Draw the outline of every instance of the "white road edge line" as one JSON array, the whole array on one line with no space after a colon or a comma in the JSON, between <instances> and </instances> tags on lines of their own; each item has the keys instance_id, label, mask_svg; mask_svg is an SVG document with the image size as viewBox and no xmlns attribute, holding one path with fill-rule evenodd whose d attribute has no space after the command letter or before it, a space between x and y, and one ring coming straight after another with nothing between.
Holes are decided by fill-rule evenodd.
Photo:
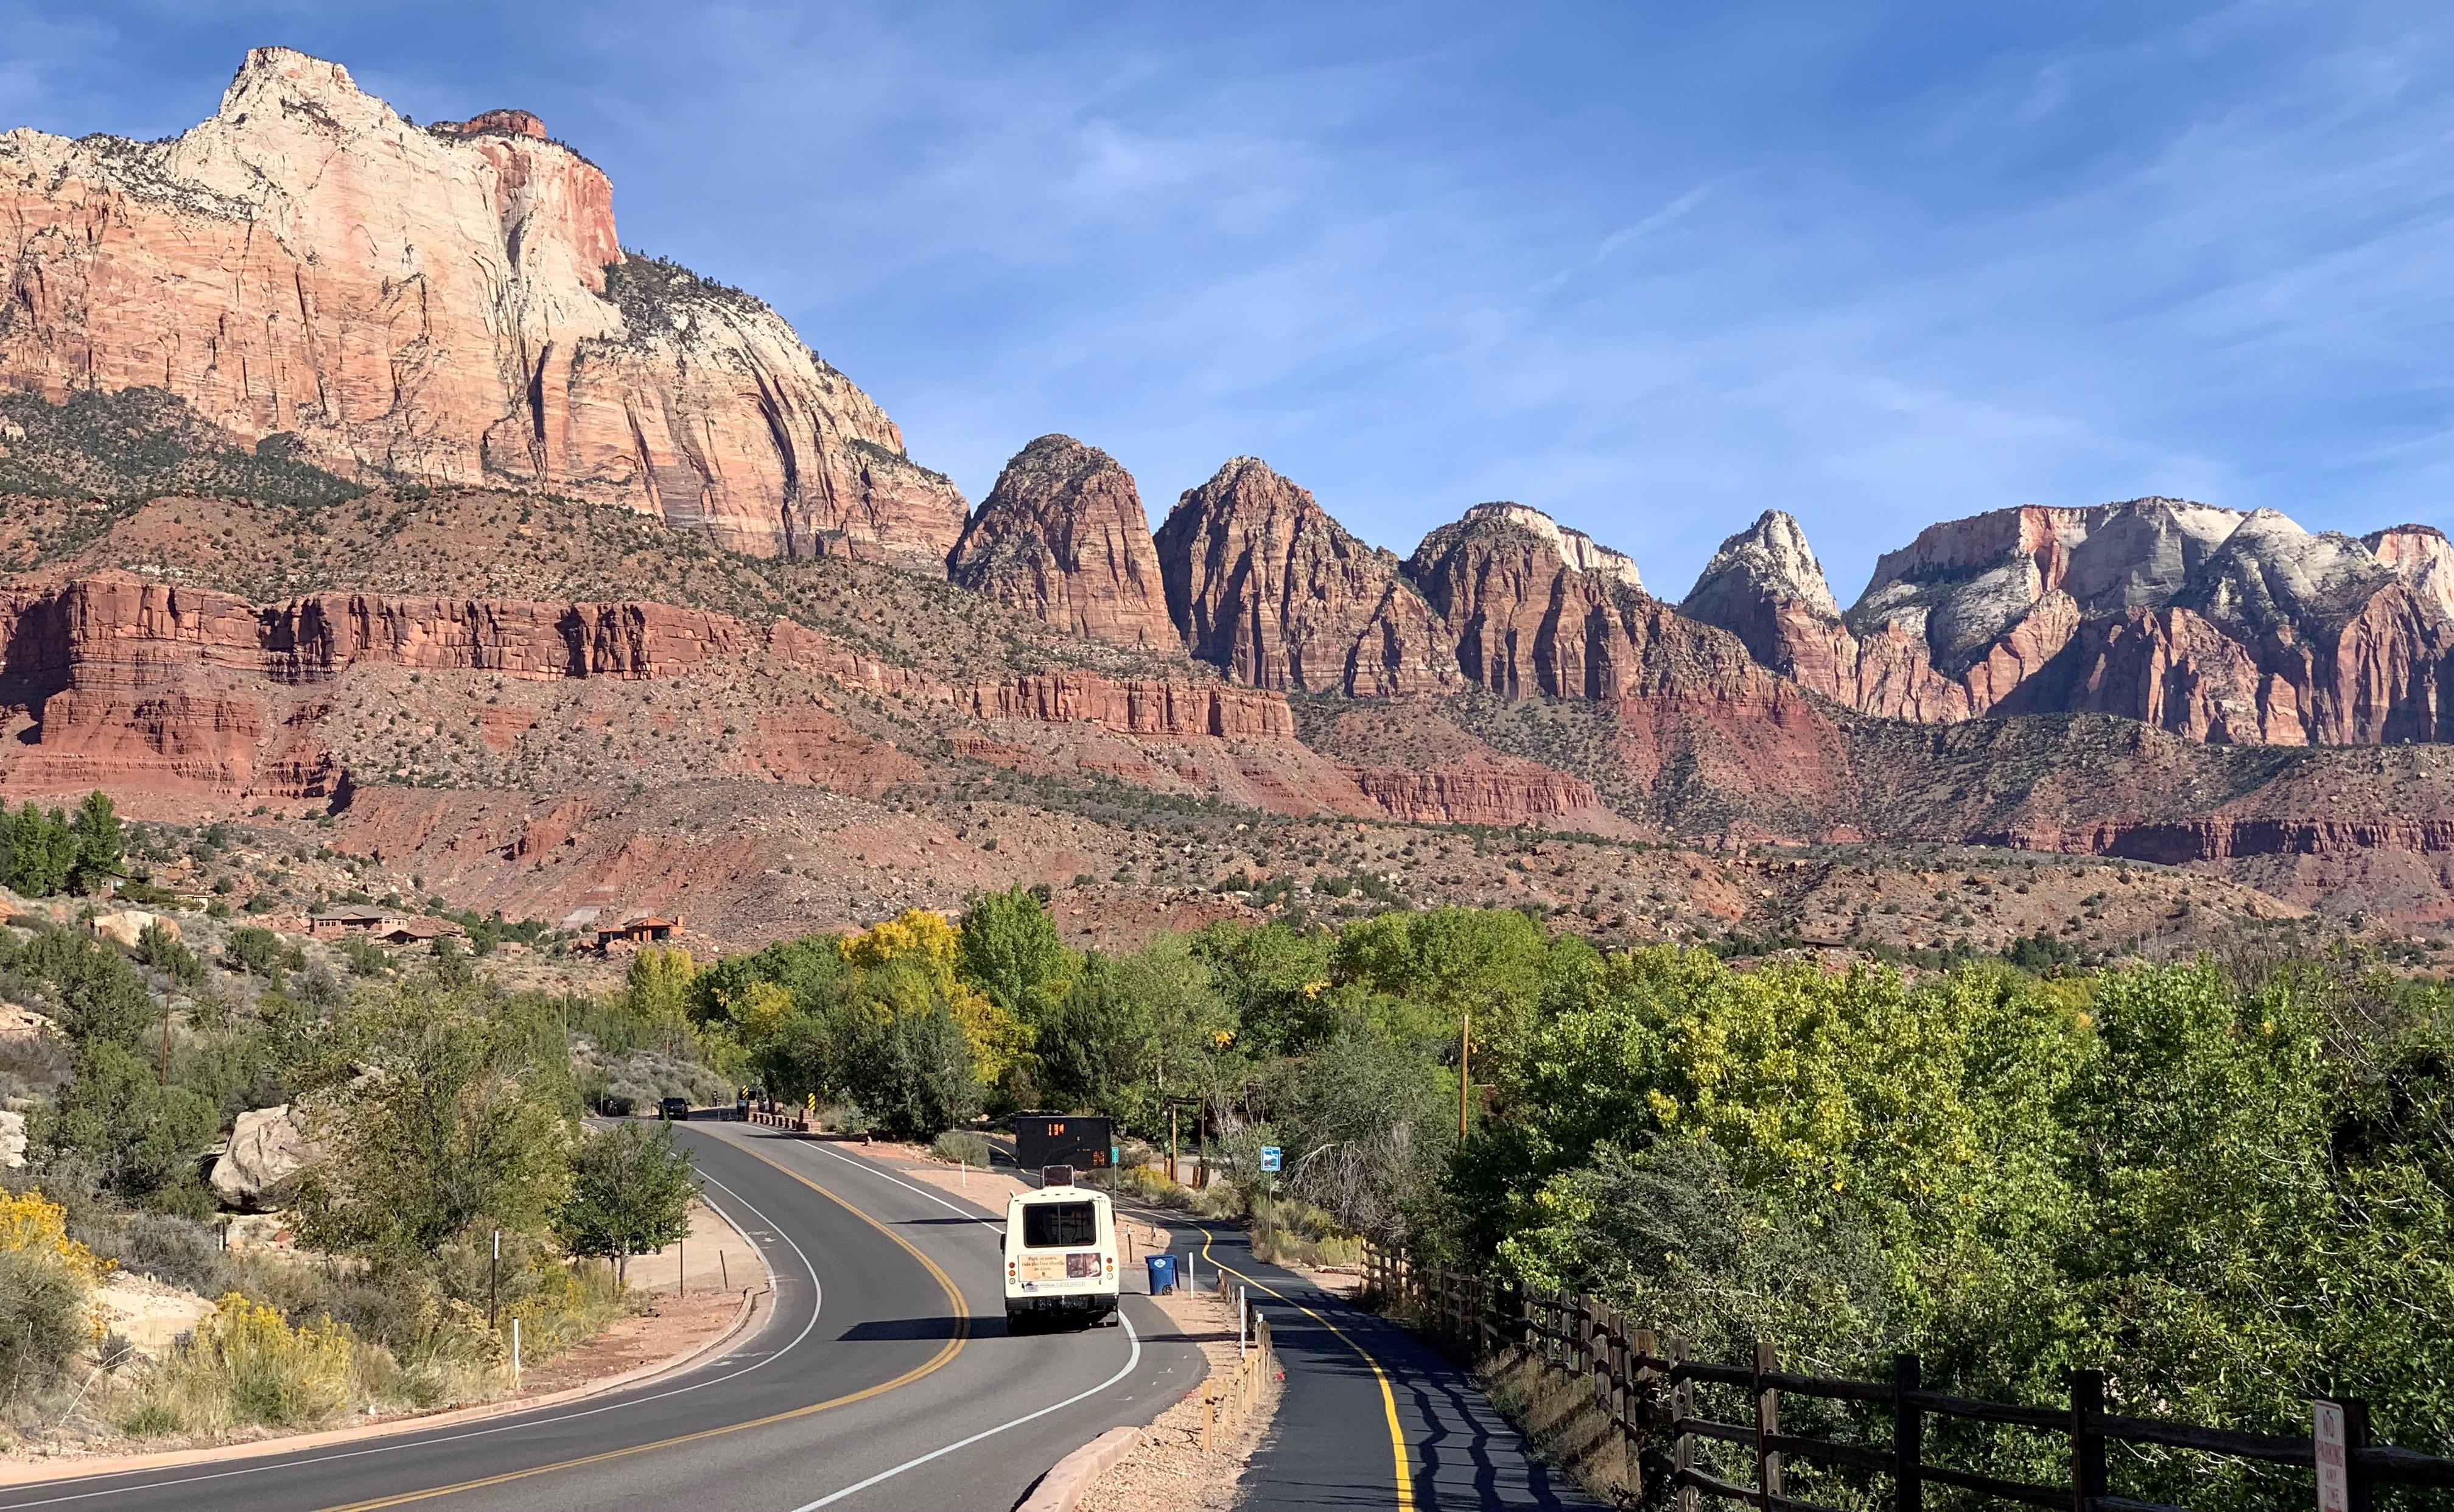
<instances>
[{"instance_id":1,"label":"white road edge line","mask_svg":"<svg viewBox=\"0 0 2454 1512\"><path fill-rule=\"evenodd\" d=\"M1121 1306L1115 1314L1130 1343L1126 1362L1106 1381L1066 1399L948 1444L796 1508L792 1512L813 1512L917 1467L992 1437L1060 1410L1106 1391L1130 1375L1138 1363L1142 1346L1137 1334ZM1002 1243L1002 1225L994 1220L969 1213L942 1196L901 1179L871 1162L847 1156L822 1143L808 1146L935 1202L974 1223L996 1231Z\"/></svg>"},{"instance_id":2,"label":"white road edge line","mask_svg":"<svg viewBox=\"0 0 2454 1512\"><path fill-rule=\"evenodd\" d=\"M6 1512L223 1480L279 1469L292 1469L344 1461L408 1448L427 1448L520 1429L546 1426L664 1400L734 1380L767 1366L804 1341L815 1327L823 1305L823 1288L805 1252L771 1219L716 1178L705 1177L783 1239L800 1260L809 1276L814 1294L811 1319L790 1343L765 1358L734 1371L682 1387L572 1412L518 1421L435 1438L421 1438L411 1431L380 1444L298 1459L267 1456L267 1461L206 1474L91 1490L29 1502L0 1502ZM141 1476L146 1471L117 1471L114 1476Z\"/></svg>"},{"instance_id":3,"label":"white road edge line","mask_svg":"<svg viewBox=\"0 0 2454 1512\"><path fill-rule=\"evenodd\" d=\"M847 1156L824 1144L813 1144L806 1147L815 1149L932 1200L972 1222L997 1231L1002 1243L1003 1225L1001 1221L966 1211L942 1196L913 1184L892 1175L871 1162Z\"/></svg>"},{"instance_id":4,"label":"white road edge line","mask_svg":"<svg viewBox=\"0 0 2454 1512\"><path fill-rule=\"evenodd\" d=\"M1008 1430L1037 1420L1107 1390L1130 1375L1138 1363L1141 1348L1137 1333L1120 1308L1116 1315L1129 1341L1129 1355L1123 1365L1106 1381L1066 1399L934 1450L795 1508L792 1512L814 1512L901 1474Z\"/></svg>"}]
</instances>

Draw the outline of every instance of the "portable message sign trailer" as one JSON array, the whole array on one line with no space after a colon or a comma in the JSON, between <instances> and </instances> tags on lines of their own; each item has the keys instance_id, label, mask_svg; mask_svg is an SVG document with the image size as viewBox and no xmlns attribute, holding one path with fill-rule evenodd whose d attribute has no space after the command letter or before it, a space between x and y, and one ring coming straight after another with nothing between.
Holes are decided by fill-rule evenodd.
<instances>
[{"instance_id":1,"label":"portable message sign trailer","mask_svg":"<svg viewBox=\"0 0 2454 1512\"><path fill-rule=\"evenodd\" d=\"M1112 1118L1037 1113L1015 1115L1013 1121L1016 1138L1016 1162L1025 1173L1052 1165L1070 1165L1078 1172L1107 1170L1113 1167L1115 1135Z\"/></svg>"}]
</instances>

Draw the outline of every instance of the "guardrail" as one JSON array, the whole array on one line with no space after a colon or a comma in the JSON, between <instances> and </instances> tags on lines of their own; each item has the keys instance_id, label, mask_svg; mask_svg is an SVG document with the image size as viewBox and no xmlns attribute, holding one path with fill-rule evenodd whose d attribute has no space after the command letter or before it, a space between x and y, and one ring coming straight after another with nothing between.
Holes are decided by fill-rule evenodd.
<instances>
[{"instance_id":1,"label":"guardrail","mask_svg":"<svg viewBox=\"0 0 2454 1512\"><path fill-rule=\"evenodd\" d=\"M803 1113L773 1114L751 1110L746 1115L746 1121L764 1126L806 1134L812 1131L812 1121Z\"/></svg>"},{"instance_id":2,"label":"guardrail","mask_svg":"<svg viewBox=\"0 0 2454 1512\"><path fill-rule=\"evenodd\" d=\"M2316 1439L2213 1428L2106 1412L2102 1371L2074 1370L2066 1402L2042 1407L1959 1397L1925 1389L1917 1355L1897 1356L1890 1381L1870 1381L1782 1372L1771 1345L1760 1341L1744 1364L1690 1360L1683 1339L1637 1326L1584 1294L1528 1291L1467 1273L1410 1264L1404 1257L1367 1242L1364 1251L1365 1295L1449 1349L1477 1361L1517 1348L1546 1367L1590 1382L1595 1405L1627 1443L1632 1477L1641 1489L1647 1448L1669 1441L1668 1465L1655 1467L1676 1491L1679 1512L1695 1512L1701 1496L1753 1503L1767 1512L1830 1512L1784 1493L1785 1468L1793 1460L1870 1472L1891 1479L1896 1512L1923 1512L1927 1485L1949 1487L2002 1502L2079 1512L2185 1512L2182 1508L2113 1495L2108 1490L2106 1445L2122 1443L2177 1448L2228 1459L2315 1468ZM2047 1484L1996 1478L1926 1460L1926 1427L1937 1418L2009 1425L2067 1439L2069 1482ZM2454 1461L2371 1441L2366 1403L2343 1397L2344 1512L2368 1512L2379 1486L2454 1487ZM1847 1442L1783 1433L1780 1409L1785 1396L1868 1404L1890 1413L1893 1431L1888 1444ZM1753 1406L1752 1422L1723 1422L1698 1415L1694 1391L1699 1382L1740 1388ZM1724 1442L1752 1453L1752 1486L1721 1479L1699 1465L1698 1441Z\"/></svg>"}]
</instances>

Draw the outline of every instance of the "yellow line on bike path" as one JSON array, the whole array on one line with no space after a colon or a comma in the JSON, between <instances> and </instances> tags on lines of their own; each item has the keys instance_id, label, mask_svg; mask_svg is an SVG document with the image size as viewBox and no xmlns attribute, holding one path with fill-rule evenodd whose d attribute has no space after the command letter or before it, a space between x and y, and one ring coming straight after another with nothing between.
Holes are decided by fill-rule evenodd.
<instances>
[{"instance_id":1,"label":"yellow line on bike path","mask_svg":"<svg viewBox=\"0 0 2454 1512\"><path fill-rule=\"evenodd\" d=\"M886 1394L935 1372L960 1352L969 1338L969 1308L950 1277L935 1262L885 1224L801 1174L747 1146L735 1145L736 1149L795 1179L875 1229L917 1260L937 1281L948 1300L955 1321L954 1335L932 1359L894 1379L832 1399L752 1420L462 1482L329 1507L321 1512L370 1512L607 1462L810 1416Z\"/></svg>"},{"instance_id":2,"label":"yellow line on bike path","mask_svg":"<svg viewBox=\"0 0 2454 1512\"><path fill-rule=\"evenodd\" d=\"M1400 1427L1390 1380L1378 1361L1363 1346L1320 1313L1290 1298L1265 1282L1227 1266L1211 1255L1211 1236L1205 1228L1200 1256L1217 1270L1229 1274L1296 1308L1325 1327L1367 1364L1378 1382L1391 1444L1398 1512L1413 1512L1415 1502L1410 1451Z\"/></svg>"}]
</instances>

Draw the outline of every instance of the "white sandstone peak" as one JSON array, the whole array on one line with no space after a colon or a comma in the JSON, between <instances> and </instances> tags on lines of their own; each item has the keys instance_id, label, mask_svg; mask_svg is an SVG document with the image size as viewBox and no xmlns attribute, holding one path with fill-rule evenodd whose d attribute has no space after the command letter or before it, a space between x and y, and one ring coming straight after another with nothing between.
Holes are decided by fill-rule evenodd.
<instances>
[{"instance_id":1,"label":"white sandstone peak","mask_svg":"<svg viewBox=\"0 0 2454 1512\"><path fill-rule=\"evenodd\" d=\"M1467 511L1465 520L1499 519L1526 530L1544 540L1573 571L1619 582L1632 590L1643 590L1635 561L1624 554L1599 544L1583 532L1561 526L1550 515L1532 507L1509 501L1478 504Z\"/></svg>"},{"instance_id":2,"label":"white sandstone peak","mask_svg":"<svg viewBox=\"0 0 2454 1512\"><path fill-rule=\"evenodd\" d=\"M1767 510L1746 530L1725 539L1699 577L1689 595L1690 603L1734 575L1741 575L1749 584L1783 599L1801 603L1821 615L1838 619L1839 610L1821 565L1811 549L1798 521L1784 511Z\"/></svg>"}]
</instances>

